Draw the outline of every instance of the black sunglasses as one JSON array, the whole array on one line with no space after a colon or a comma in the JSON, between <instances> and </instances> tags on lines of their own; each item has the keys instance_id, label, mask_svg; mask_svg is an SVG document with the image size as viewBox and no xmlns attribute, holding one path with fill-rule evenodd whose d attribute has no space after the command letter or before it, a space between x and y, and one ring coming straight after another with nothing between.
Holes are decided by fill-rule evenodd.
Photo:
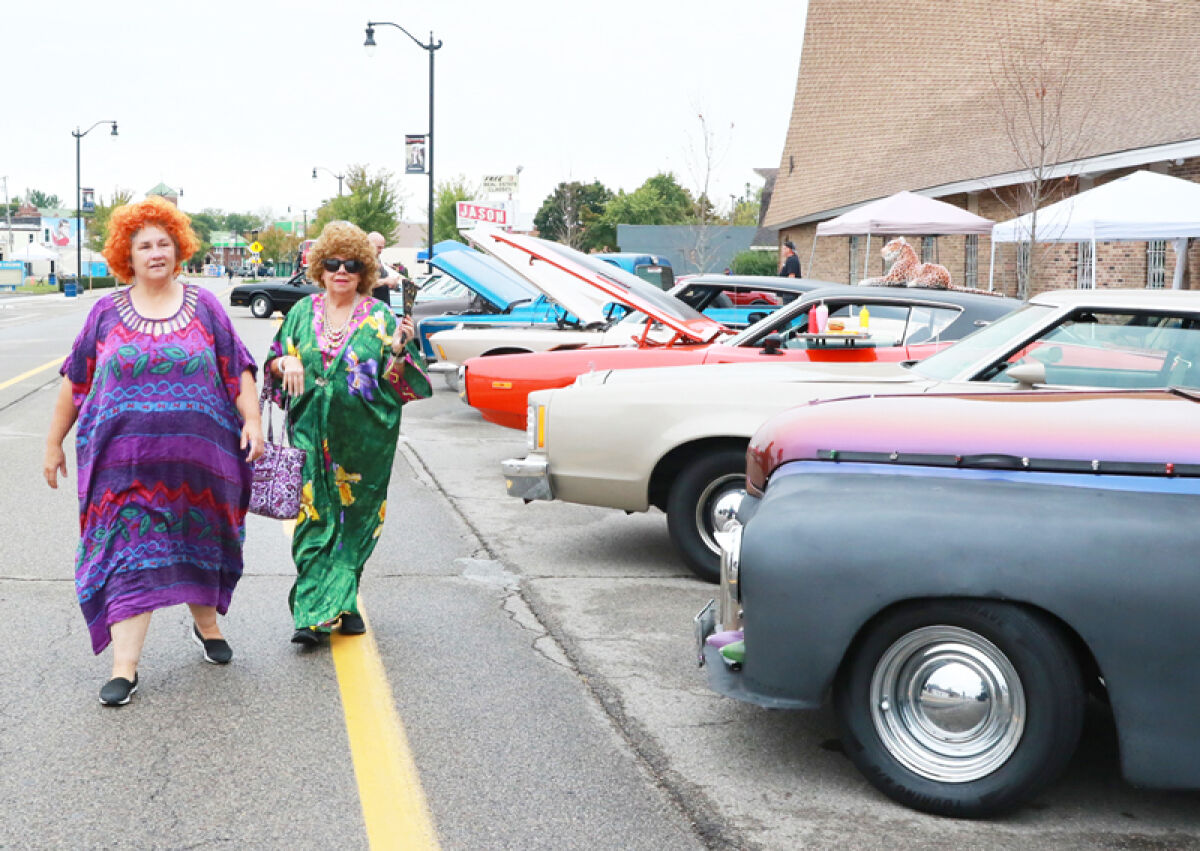
<instances>
[{"instance_id":1,"label":"black sunglasses","mask_svg":"<svg viewBox=\"0 0 1200 851\"><path fill-rule=\"evenodd\" d=\"M364 263L357 259L326 258L322 261L322 265L325 270L331 272L337 272L343 265L347 273L356 274L362 271L364 267Z\"/></svg>"}]
</instances>

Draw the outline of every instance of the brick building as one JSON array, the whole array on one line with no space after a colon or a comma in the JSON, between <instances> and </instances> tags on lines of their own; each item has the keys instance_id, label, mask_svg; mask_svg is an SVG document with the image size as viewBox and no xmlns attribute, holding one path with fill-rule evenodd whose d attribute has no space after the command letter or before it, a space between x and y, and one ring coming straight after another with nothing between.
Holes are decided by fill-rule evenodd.
<instances>
[{"instance_id":1,"label":"brick building","mask_svg":"<svg viewBox=\"0 0 1200 851\"><path fill-rule=\"evenodd\" d=\"M866 237L821 237L812 256L815 225L861 204L906 189L943 200L999 222L1028 211L1021 192L1030 177L1030 158L1021 156L1006 130L1001 100L1014 92L1002 79L1006 62L1031 55L1067 73L1067 82L1041 92L1047 100L1061 98L1061 157L1050 157L1048 175L1063 181L1048 203L1143 168L1200 182L1200 9L1195 4L1140 0L959 0L952 8L939 0L810 0L803 49L789 129L765 224L796 244L806 275L847 283L862 276ZM1175 259L1171 242L1097 243L1097 286L1169 286ZM921 245L923 256L947 266L956 285L987 286L990 243L986 236L909 239ZM1038 276L1036 290L1090 285L1090 245L1042 244L1033 249ZM1005 244L996 249L995 288L1016 294L1019 247ZM1184 285L1200 289L1200 247L1192 240ZM869 275L884 273L878 238L872 240Z\"/></svg>"}]
</instances>

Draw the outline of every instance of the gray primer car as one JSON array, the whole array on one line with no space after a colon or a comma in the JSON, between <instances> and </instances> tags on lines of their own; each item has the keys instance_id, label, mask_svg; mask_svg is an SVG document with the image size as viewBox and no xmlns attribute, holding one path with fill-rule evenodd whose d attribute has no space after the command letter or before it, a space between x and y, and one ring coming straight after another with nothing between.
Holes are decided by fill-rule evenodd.
<instances>
[{"instance_id":1,"label":"gray primer car","mask_svg":"<svg viewBox=\"0 0 1200 851\"><path fill-rule=\"evenodd\" d=\"M1200 592L1200 395L1182 391L1065 393L861 398L814 404L775 417L756 434L748 454L748 497L737 520L724 530L720 617L709 604L696 621L711 688L731 697L773 708L813 708L832 700L846 752L875 787L906 805L947 816L983 816L1016 806L1053 780L1075 751L1088 686L1111 701L1124 775L1137 785L1200 789L1200 620L1195 611ZM708 635L743 629L740 665L730 665Z\"/></svg>"}]
</instances>

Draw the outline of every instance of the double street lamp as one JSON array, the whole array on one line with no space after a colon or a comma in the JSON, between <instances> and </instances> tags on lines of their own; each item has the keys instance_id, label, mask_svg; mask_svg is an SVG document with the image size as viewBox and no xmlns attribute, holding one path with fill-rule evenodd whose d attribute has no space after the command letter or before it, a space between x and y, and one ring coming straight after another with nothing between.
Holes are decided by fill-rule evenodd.
<instances>
[{"instance_id":1,"label":"double street lamp","mask_svg":"<svg viewBox=\"0 0 1200 851\"><path fill-rule=\"evenodd\" d=\"M400 30L422 49L428 51L429 61L429 112L427 142L428 206L427 241L427 263L431 263L433 256L434 228L434 61L435 51L442 47L442 40L435 41L431 31L428 44L423 43L401 26L392 22L369 21L366 27L366 38L363 44L369 55L373 54L376 44L374 38L374 27L379 26L391 26Z\"/></svg>"},{"instance_id":2,"label":"double street lamp","mask_svg":"<svg viewBox=\"0 0 1200 851\"><path fill-rule=\"evenodd\" d=\"M81 164L80 143L81 139L101 124L111 124L111 136L118 136L118 126L115 120L103 120L97 122L87 129L81 132L78 127L72 134L76 141L76 154L77 175L76 188L77 192L76 217L77 222L76 239L77 250L76 283L77 287L82 275L82 266L81 253L83 232L82 227L81 188Z\"/></svg>"},{"instance_id":3,"label":"double street lamp","mask_svg":"<svg viewBox=\"0 0 1200 851\"><path fill-rule=\"evenodd\" d=\"M337 174L327 168L319 166L315 166L312 170L312 177L314 181L318 179L317 171L321 170L326 172L337 179L338 183L338 196L341 197L343 193L342 188L343 184L344 174Z\"/></svg>"}]
</instances>

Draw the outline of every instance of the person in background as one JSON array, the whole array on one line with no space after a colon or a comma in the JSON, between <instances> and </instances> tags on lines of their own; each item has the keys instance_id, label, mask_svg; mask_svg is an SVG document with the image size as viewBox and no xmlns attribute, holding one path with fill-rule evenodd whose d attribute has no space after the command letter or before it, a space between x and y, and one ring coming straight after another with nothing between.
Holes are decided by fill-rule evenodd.
<instances>
[{"instance_id":1,"label":"person in background","mask_svg":"<svg viewBox=\"0 0 1200 851\"><path fill-rule=\"evenodd\" d=\"M272 379L274 399L280 404L290 396L292 444L306 450L300 510L292 539L292 554L298 575L289 595L294 624L293 643L315 647L336 625L343 634L362 634L366 627L358 605L358 588L365 565L381 533L386 511L386 499L400 427L402 407L406 402L432 395L410 316L399 321L388 307L369 295L376 283L377 252L365 232L347 221L328 223L309 253L308 275L322 290L298 302L288 313L271 346L265 367Z\"/></svg>"},{"instance_id":2,"label":"person in background","mask_svg":"<svg viewBox=\"0 0 1200 851\"><path fill-rule=\"evenodd\" d=\"M386 244L386 239L381 233L373 231L366 236L375 252L379 284L372 289L372 296L387 305L391 305L391 291L400 288L402 275L406 275L406 269L399 272L392 269L383 262L380 255Z\"/></svg>"},{"instance_id":3,"label":"person in background","mask_svg":"<svg viewBox=\"0 0 1200 851\"><path fill-rule=\"evenodd\" d=\"M243 568L242 546L251 479L249 463L264 452L255 380L256 365L214 294L178 279L182 262L200 247L187 216L161 197L115 208L104 253L114 275L131 286L102 296L92 308L61 369L63 375L46 442L43 476L52 489L68 471L62 443L73 424L77 426L76 448L81 537L76 556L75 586L95 655L113 644L112 677L100 690L100 702L108 707L126 704L139 686L138 664L153 610L186 603L193 614L189 634L209 663L227 664L233 656L216 618L227 611Z\"/></svg>"},{"instance_id":4,"label":"person in background","mask_svg":"<svg viewBox=\"0 0 1200 851\"><path fill-rule=\"evenodd\" d=\"M790 240L785 240L784 245L784 260L779 273L780 276L798 278L802 277L800 263L795 248L794 243Z\"/></svg>"}]
</instances>

